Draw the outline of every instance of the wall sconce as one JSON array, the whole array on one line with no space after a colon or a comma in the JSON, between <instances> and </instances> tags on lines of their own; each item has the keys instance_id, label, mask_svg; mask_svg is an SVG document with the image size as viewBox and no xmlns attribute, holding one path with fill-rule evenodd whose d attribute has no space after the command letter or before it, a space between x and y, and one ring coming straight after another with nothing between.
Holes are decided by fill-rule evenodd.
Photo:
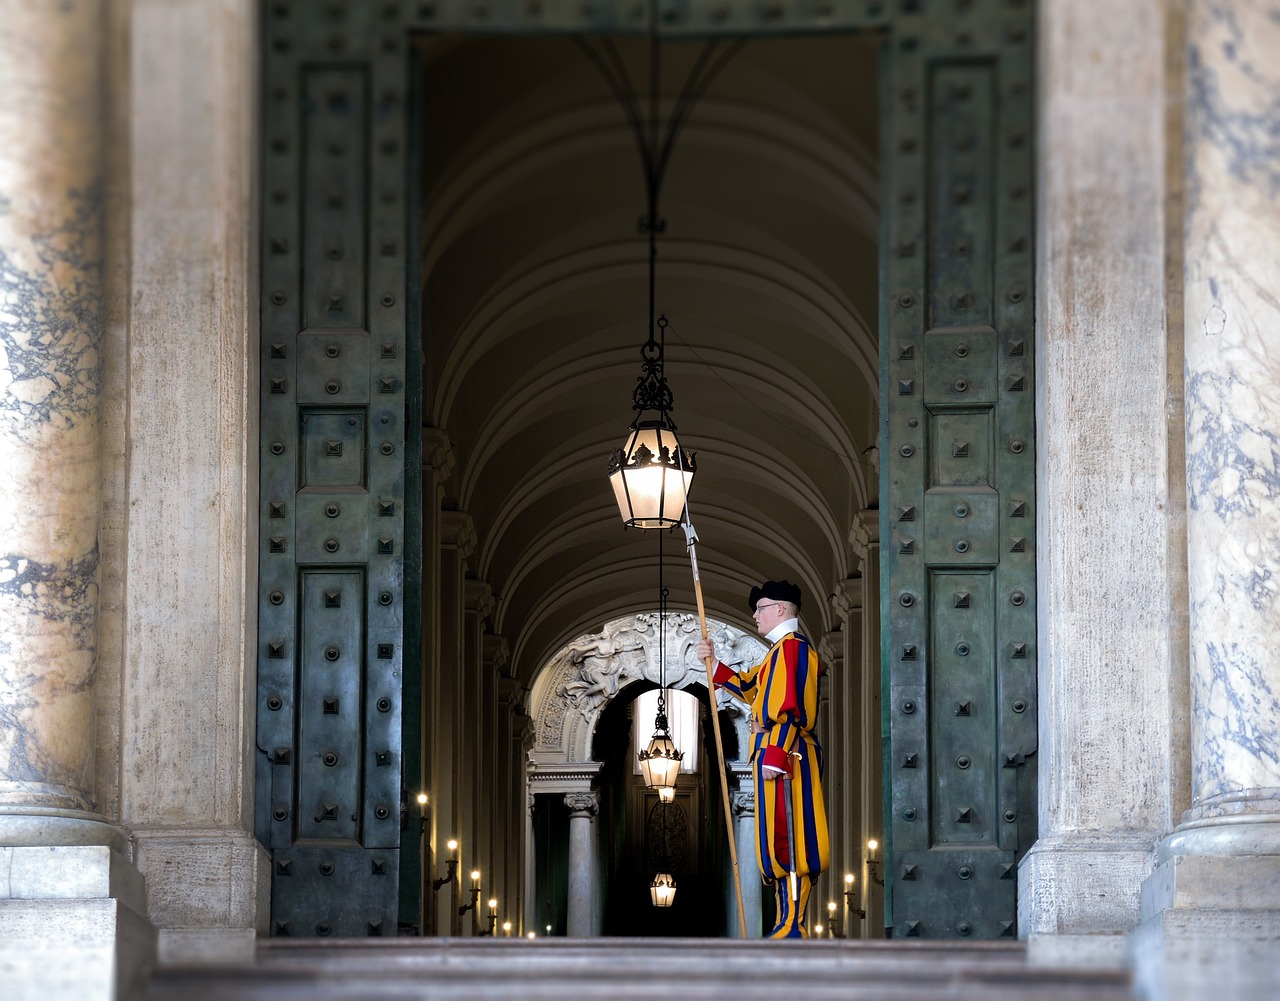
<instances>
[{"instance_id":1,"label":"wall sconce","mask_svg":"<svg viewBox=\"0 0 1280 1001\"><path fill-rule=\"evenodd\" d=\"M504 933L504 937L510 937L512 929L512 922L508 921L504 921L502 926Z\"/></svg>"},{"instance_id":2,"label":"wall sconce","mask_svg":"<svg viewBox=\"0 0 1280 1001\"><path fill-rule=\"evenodd\" d=\"M865 909L855 906L855 896L858 891L854 888L855 876L851 873L846 873L844 877L846 887L844 894L846 901L846 910L850 913L856 913L859 918L865 920L866 916Z\"/></svg>"},{"instance_id":3,"label":"wall sconce","mask_svg":"<svg viewBox=\"0 0 1280 1001\"><path fill-rule=\"evenodd\" d=\"M424 792L419 792L415 798L420 809L420 835L425 835L427 830L427 822L428 816L426 808L428 801L428 795Z\"/></svg>"},{"instance_id":4,"label":"wall sconce","mask_svg":"<svg viewBox=\"0 0 1280 1001\"><path fill-rule=\"evenodd\" d=\"M489 898L488 903L489 911L487 932L484 933L491 937L494 936L497 922L497 908L498 902L496 898Z\"/></svg>"},{"instance_id":5,"label":"wall sconce","mask_svg":"<svg viewBox=\"0 0 1280 1001\"><path fill-rule=\"evenodd\" d=\"M830 900L827 905L828 913L828 938L844 937L837 933L837 920L836 916L837 904L834 900Z\"/></svg>"},{"instance_id":6,"label":"wall sconce","mask_svg":"<svg viewBox=\"0 0 1280 1001\"><path fill-rule=\"evenodd\" d=\"M472 870L471 875L470 902L459 906L458 911L459 916L463 915L469 911L477 907L478 900L480 892L480 874L479 870Z\"/></svg>"},{"instance_id":7,"label":"wall sconce","mask_svg":"<svg viewBox=\"0 0 1280 1001\"><path fill-rule=\"evenodd\" d=\"M875 853L879 846L879 842L874 839L869 839L867 843L868 856L866 860L870 877L876 885L884 886L884 879L880 874L879 869L880 861L874 857Z\"/></svg>"},{"instance_id":8,"label":"wall sconce","mask_svg":"<svg viewBox=\"0 0 1280 1001\"><path fill-rule=\"evenodd\" d=\"M446 844L447 848L451 855L446 861L447 872L444 876L434 879L432 885L434 891L439 891L443 886L456 880L458 861L456 854L458 843L456 839L449 839Z\"/></svg>"}]
</instances>

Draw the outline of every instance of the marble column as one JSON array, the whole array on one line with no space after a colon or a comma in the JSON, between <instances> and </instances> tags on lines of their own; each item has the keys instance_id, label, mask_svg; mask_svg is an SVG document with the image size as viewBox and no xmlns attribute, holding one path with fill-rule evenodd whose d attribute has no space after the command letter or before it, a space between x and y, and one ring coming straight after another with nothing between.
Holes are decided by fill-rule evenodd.
<instances>
[{"instance_id":1,"label":"marble column","mask_svg":"<svg viewBox=\"0 0 1280 1001\"><path fill-rule=\"evenodd\" d=\"M96 814L94 790L94 711L98 626L102 341L104 48L102 3L83 3L65 11L6 2L0 73L8 99L0 104L0 395L0 532L0 636L4 637L0 684L0 845L98 844L123 847L124 835Z\"/></svg>"},{"instance_id":2,"label":"marble column","mask_svg":"<svg viewBox=\"0 0 1280 1001\"><path fill-rule=\"evenodd\" d=\"M567 936L573 938L597 935L596 908L598 863L593 820L599 809L599 796L592 791L566 793L564 801L569 811L569 842Z\"/></svg>"},{"instance_id":3,"label":"marble column","mask_svg":"<svg viewBox=\"0 0 1280 1001\"><path fill-rule=\"evenodd\" d=\"M763 884L757 859L754 791L751 786L752 778L750 770L733 768L739 788L731 794L731 807L734 823L734 832L743 900L743 910L748 938L759 938L762 934L761 896ZM739 938L737 908L731 888L728 903L729 937Z\"/></svg>"},{"instance_id":4,"label":"marble column","mask_svg":"<svg viewBox=\"0 0 1280 1001\"><path fill-rule=\"evenodd\" d=\"M1124 962L1125 933L1137 924L1140 888L1152 865L1152 845L1169 830L1176 777L1171 753L1176 715L1177 579L1184 564L1178 551L1180 475L1167 447L1180 416L1167 327L1168 158L1177 147L1165 133L1169 102L1165 41L1175 6L1162 0L1134 0L1118 15L1109 0L1045 0L1038 9L1038 127L1036 332L1037 478L1036 490L1038 730L1038 839L1019 864L1018 925L1033 962L1114 965Z\"/></svg>"},{"instance_id":5,"label":"marble column","mask_svg":"<svg viewBox=\"0 0 1280 1001\"><path fill-rule=\"evenodd\" d=\"M1259 999L1280 996L1280 967L1274 950L1280 937L1280 648L1280 542L1280 239L1280 65L1280 23L1274 3L1195 0L1188 5L1187 52L1185 279L1185 370L1191 684L1191 807L1160 848L1159 865L1143 888L1143 927L1132 937L1138 983L1152 996L1183 999L1216 995Z\"/></svg>"},{"instance_id":6,"label":"marble column","mask_svg":"<svg viewBox=\"0 0 1280 1001\"><path fill-rule=\"evenodd\" d=\"M532 931L539 936L546 934L544 927L539 922L537 911L537 868L536 863L537 851L534 822L536 803L536 795L526 783L526 792L524 816L524 839L523 862L524 881L523 912L523 926L526 932Z\"/></svg>"},{"instance_id":7,"label":"marble column","mask_svg":"<svg viewBox=\"0 0 1280 1001\"><path fill-rule=\"evenodd\" d=\"M0 868L0 960L7 998L69 996L106 999L135 988L140 965L155 953L155 932L147 922L142 878L124 856L125 833L101 815L96 793L95 718L99 648L103 315L106 51L105 4L34 5L8 0L0 5L0 80L5 98L0 104L0 471Z\"/></svg>"}]
</instances>

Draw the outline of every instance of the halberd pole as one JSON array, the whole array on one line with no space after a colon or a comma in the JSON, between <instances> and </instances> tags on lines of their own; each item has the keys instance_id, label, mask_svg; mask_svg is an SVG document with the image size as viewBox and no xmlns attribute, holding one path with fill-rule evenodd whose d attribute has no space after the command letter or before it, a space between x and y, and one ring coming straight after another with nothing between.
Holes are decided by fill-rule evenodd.
<instances>
[{"instance_id":1,"label":"halberd pole","mask_svg":"<svg viewBox=\"0 0 1280 1001\"><path fill-rule=\"evenodd\" d=\"M719 723L715 690L713 657L706 657L705 663L710 704L709 714L711 718L715 745L721 778L720 782L723 810L725 818L741 938L748 938L736 845L736 840L728 790L728 778ZM708 633L704 602L696 553L697 536L692 526L686 505L682 524L690 557L702 639L708 639Z\"/></svg>"}]
</instances>

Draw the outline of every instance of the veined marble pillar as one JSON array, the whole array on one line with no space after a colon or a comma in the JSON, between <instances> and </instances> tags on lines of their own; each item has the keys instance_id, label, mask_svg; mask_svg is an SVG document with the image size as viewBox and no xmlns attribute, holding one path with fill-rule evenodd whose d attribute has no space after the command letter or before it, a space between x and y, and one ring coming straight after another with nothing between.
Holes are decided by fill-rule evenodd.
<instances>
[{"instance_id":1,"label":"veined marble pillar","mask_svg":"<svg viewBox=\"0 0 1280 1001\"><path fill-rule=\"evenodd\" d=\"M1280 78L1280 21L1274 4L1259 0L1191 1L1187 29L1185 348L1191 683L1191 808L1161 846L1159 866L1143 888L1143 927L1132 937L1139 983L1151 996L1174 999L1222 996L1257 999L1280 996L1280 965L1275 952L1280 935L1280 648L1280 381Z\"/></svg>"},{"instance_id":2,"label":"veined marble pillar","mask_svg":"<svg viewBox=\"0 0 1280 1001\"><path fill-rule=\"evenodd\" d=\"M592 791L566 793L564 801L569 810L569 846L567 932L568 937L588 937L597 934L596 909L598 861L593 821L599 809L599 796Z\"/></svg>"},{"instance_id":3,"label":"veined marble pillar","mask_svg":"<svg viewBox=\"0 0 1280 1001\"><path fill-rule=\"evenodd\" d=\"M0 534L5 552L0 557L0 719L0 845L99 844L122 848L125 836L94 811L94 710L97 646L101 447L99 407L103 326L102 299L104 24L102 3L82 3L67 11L12 2L3 4L6 27L0 47L0 75L7 98L0 106L0 469Z\"/></svg>"},{"instance_id":4,"label":"veined marble pillar","mask_svg":"<svg viewBox=\"0 0 1280 1001\"><path fill-rule=\"evenodd\" d=\"M1019 865L1018 926L1033 962L1122 964L1126 933L1138 923L1139 890L1152 865L1152 845L1169 830L1176 777L1170 752L1177 712L1175 669L1178 642L1175 583L1182 566L1178 551L1180 475L1167 446L1178 420L1166 322L1168 158L1178 145L1165 134L1169 101L1165 40L1174 5L1161 0L1133 0L1120 15L1109 0L1043 0L1038 9L1038 229L1036 313L1037 431L1038 755L1038 839Z\"/></svg>"},{"instance_id":5,"label":"veined marble pillar","mask_svg":"<svg viewBox=\"0 0 1280 1001\"><path fill-rule=\"evenodd\" d=\"M755 813L755 801L750 769L732 768L739 788L731 794L731 806L734 822L734 832L743 902L743 910L748 938L759 938L762 934L761 898L763 883L757 859ZM737 908L731 886L727 904L729 938L739 938Z\"/></svg>"},{"instance_id":6,"label":"veined marble pillar","mask_svg":"<svg viewBox=\"0 0 1280 1001\"><path fill-rule=\"evenodd\" d=\"M124 856L125 834L99 814L95 791L95 705L99 644L99 558L103 320L103 232L106 21L103 2L36 6L9 0L0 4L5 29L0 39L0 214L0 560L0 873L0 958L6 997L21 999L55 996L107 999L135 987L140 965L154 955L155 933L146 920L142 878Z\"/></svg>"}]
</instances>

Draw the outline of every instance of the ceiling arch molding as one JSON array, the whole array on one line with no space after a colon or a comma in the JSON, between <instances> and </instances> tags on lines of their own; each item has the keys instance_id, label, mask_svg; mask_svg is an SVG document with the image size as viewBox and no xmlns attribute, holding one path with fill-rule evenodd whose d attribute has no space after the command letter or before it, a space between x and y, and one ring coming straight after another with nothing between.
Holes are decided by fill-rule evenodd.
<instances>
[{"instance_id":1,"label":"ceiling arch molding","mask_svg":"<svg viewBox=\"0 0 1280 1001\"><path fill-rule=\"evenodd\" d=\"M642 282L646 274L644 263L637 260L634 243L618 243L575 253L522 275L498 291L465 322L439 374L439 393L432 417L436 426L447 427L455 399L465 389L468 374L490 351L497 350L506 340L518 338L526 322L541 310L552 311L586 289L614 282ZM683 257L665 250L662 267L663 277L709 284L723 284L763 299L772 299L794 311L797 319L856 367L868 390L874 392L878 381L875 337L864 319L848 303L835 300L809 276L771 260L730 247L684 241L677 243ZM634 350L640 340L633 334L626 344ZM616 324L619 333L626 324Z\"/></svg>"}]
</instances>

